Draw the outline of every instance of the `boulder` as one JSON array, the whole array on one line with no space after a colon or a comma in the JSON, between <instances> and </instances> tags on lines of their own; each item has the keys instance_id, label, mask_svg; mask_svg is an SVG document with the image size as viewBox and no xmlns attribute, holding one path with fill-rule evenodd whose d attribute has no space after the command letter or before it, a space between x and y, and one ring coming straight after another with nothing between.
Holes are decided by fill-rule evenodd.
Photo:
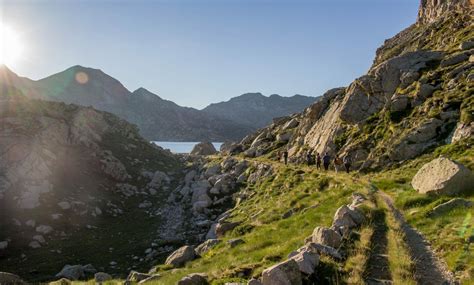
<instances>
[{"instance_id":1,"label":"boulder","mask_svg":"<svg viewBox=\"0 0 474 285\"><path fill-rule=\"evenodd\" d=\"M1 241L0 244L0 250L5 250L8 246L9 242L8 244L8 241Z\"/></svg>"},{"instance_id":2,"label":"boulder","mask_svg":"<svg viewBox=\"0 0 474 285\"><path fill-rule=\"evenodd\" d=\"M178 285L207 285L208 283L206 275L201 273L193 273L195 274L190 274L181 279L177 284Z\"/></svg>"},{"instance_id":3,"label":"boulder","mask_svg":"<svg viewBox=\"0 0 474 285\"><path fill-rule=\"evenodd\" d=\"M308 275L314 274L316 266L319 264L319 257L318 253L312 250L306 246L305 246L292 253L287 257L296 261L299 267L300 271Z\"/></svg>"},{"instance_id":4,"label":"boulder","mask_svg":"<svg viewBox=\"0 0 474 285\"><path fill-rule=\"evenodd\" d=\"M465 41L467 42L462 42L459 47L459 49L463 50L467 50L472 49L474 48L474 41Z\"/></svg>"},{"instance_id":5,"label":"boulder","mask_svg":"<svg viewBox=\"0 0 474 285\"><path fill-rule=\"evenodd\" d=\"M460 198L454 198L446 202L441 204L434 207L428 214L429 216L433 217L441 215L450 211L455 208L469 208L473 206L473 202Z\"/></svg>"},{"instance_id":6,"label":"boulder","mask_svg":"<svg viewBox=\"0 0 474 285\"><path fill-rule=\"evenodd\" d=\"M240 224L237 222L221 222L216 225L216 234L218 238L222 237L226 234L225 233L232 230Z\"/></svg>"},{"instance_id":7,"label":"boulder","mask_svg":"<svg viewBox=\"0 0 474 285\"><path fill-rule=\"evenodd\" d=\"M52 232L53 230L54 229L50 226L46 225L38 225L40 226L36 227L36 231L43 234L48 234Z\"/></svg>"},{"instance_id":8,"label":"boulder","mask_svg":"<svg viewBox=\"0 0 474 285\"><path fill-rule=\"evenodd\" d=\"M296 261L292 259L289 259L285 261L275 265L263 271L262 276L262 285L302 285L302 278L299 267Z\"/></svg>"},{"instance_id":9,"label":"boulder","mask_svg":"<svg viewBox=\"0 0 474 285\"><path fill-rule=\"evenodd\" d=\"M390 110L392 112L400 112L405 110L406 109L407 109L409 101L409 97L406 95L402 95L396 94L392 97L391 101Z\"/></svg>"},{"instance_id":10,"label":"boulder","mask_svg":"<svg viewBox=\"0 0 474 285\"><path fill-rule=\"evenodd\" d=\"M95 274L94 277L95 282L99 283L104 282L110 280L112 280L112 276L107 273L101 272L99 272Z\"/></svg>"},{"instance_id":11,"label":"boulder","mask_svg":"<svg viewBox=\"0 0 474 285\"><path fill-rule=\"evenodd\" d=\"M236 239L231 239L226 242L230 245L231 248L237 247L235 246L245 243L245 241L244 240L239 238L234 238Z\"/></svg>"},{"instance_id":12,"label":"boulder","mask_svg":"<svg viewBox=\"0 0 474 285\"><path fill-rule=\"evenodd\" d=\"M142 273L135 271L131 271L127 277L126 279L126 283L128 282L130 285L130 282L139 282L148 278L152 276L152 275L144 273Z\"/></svg>"},{"instance_id":13,"label":"boulder","mask_svg":"<svg viewBox=\"0 0 474 285\"><path fill-rule=\"evenodd\" d=\"M325 245L311 242L306 244L306 247L310 250L319 254L319 255L323 255L328 256L336 260L341 260L342 258L341 254L338 251L338 250L332 247Z\"/></svg>"},{"instance_id":14,"label":"boulder","mask_svg":"<svg viewBox=\"0 0 474 285\"><path fill-rule=\"evenodd\" d=\"M195 259L195 254L194 247L192 246L183 246L172 253L166 260L165 264L169 265L173 265L175 267L180 267L184 265L187 262Z\"/></svg>"},{"instance_id":15,"label":"boulder","mask_svg":"<svg viewBox=\"0 0 474 285\"><path fill-rule=\"evenodd\" d=\"M61 271L55 275L56 277L61 278L65 278L69 280L77 280L85 278L85 273L82 265L65 265Z\"/></svg>"},{"instance_id":16,"label":"boulder","mask_svg":"<svg viewBox=\"0 0 474 285\"><path fill-rule=\"evenodd\" d=\"M217 151L214 146L211 142L203 142L196 144L193 148L190 154L193 155L212 155L217 153Z\"/></svg>"},{"instance_id":17,"label":"boulder","mask_svg":"<svg viewBox=\"0 0 474 285\"><path fill-rule=\"evenodd\" d=\"M448 158L441 157L433 160L427 164L423 165L413 178L411 183L414 189L423 194L432 194L453 195L458 194L464 191L473 191L474 179L474 174L467 168L463 165Z\"/></svg>"},{"instance_id":18,"label":"boulder","mask_svg":"<svg viewBox=\"0 0 474 285\"><path fill-rule=\"evenodd\" d=\"M195 253L197 256L201 256L210 250L222 241L218 240L219 239L208 239L195 248Z\"/></svg>"},{"instance_id":19,"label":"boulder","mask_svg":"<svg viewBox=\"0 0 474 285\"><path fill-rule=\"evenodd\" d=\"M351 209L350 207L343 205L345 206L341 206L336 212L334 216L334 221L335 221L341 218L345 215L349 215L353 222L357 225L359 225L363 223L365 218L363 214L358 210L356 209Z\"/></svg>"},{"instance_id":20,"label":"boulder","mask_svg":"<svg viewBox=\"0 0 474 285\"><path fill-rule=\"evenodd\" d=\"M316 227L313 232L312 235L312 242L317 243L318 243L329 246L334 248L338 248L340 246L342 239L341 235L339 233L332 229L323 227Z\"/></svg>"},{"instance_id":21,"label":"boulder","mask_svg":"<svg viewBox=\"0 0 474 285\"><path fill-rule=\"evenodd\" d=\"M0 272L0 284L6 284L4 285L13 284L17 285L22 284L27 284L27 283L23 281L20 277L14 274L5 272Z\"/></svg>"}]
</instances>

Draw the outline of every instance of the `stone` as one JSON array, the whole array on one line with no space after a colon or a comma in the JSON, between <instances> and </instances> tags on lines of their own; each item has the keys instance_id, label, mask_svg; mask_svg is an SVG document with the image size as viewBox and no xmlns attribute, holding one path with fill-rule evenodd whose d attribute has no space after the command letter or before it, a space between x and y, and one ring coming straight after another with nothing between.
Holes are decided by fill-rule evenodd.
<instances>
[{"instance_id":1,"label":"stone","mask_svg":"<svg viewBox=\"0 0 474 285\"><path fill-rule=\"evenodd\" d=\"M34 240L42 244L46 243L46 242L45 238L41 235L35 235L34 237L33 235L33 240Z\"/></svg>"},{"instance_id":2,"label":"stone","mask_svg":"<svg viewBox=\"0 0 474 285\"><path fill-rule=\"evenodd\" d=\"M145 284L150 282L154 282L160 279L161 277L162 276L158 274L154 274L156 275L153 275L149 277L138 282L138 284Z\"/></svg>"},{"instance_id":3,"label":"stone","mask_svg":"<svg viewBox=\"0 0 474 285\"><path fill-rule=\"evenodd\" d=\"M240 224L241 223L235 222L221 222L216 225L216 236L219 238L223 237L225 234L227 232L232 230Z\"/></svg>"},{"instance_id":4,"label":"stone","mask_svg":"<svg viewBox=\"0 0 474 285\"><path fill-rule=\"evenodd\" d=\"M83 269L86 274L95 274L97 271L93 265L91 264L87 264L83 266Z\"/></svg>"},{"instance_id":5,"label":"stone","mask_svg":"<svg viewBox=\"0 0 474 285\"><path fill-rule=\"evenodd\" d=\"M27 284L27 283L23 281L20 277L14 274L5 272L0 272L0 284L5 285L14 284L18 285Z\"/></svg>"},{"instance_id":6,"label":"stone","mask_svg":"<svg viewBox=\"0 0 474 285\"><path fill-rule=\"evenodd\" d=\"M156 171L153 176L152 180L148 183L148 187L158 189L162 187L163 185L168 184L169 184L171 180L169 176L165 173L161 171Z\"/></svg>"},{"instance_id":7,"label":"stone","mask_svg":"<svg viewBox=\"0 0 474 285\"><path fill-rule=\"evenodd\" d=\"M231 248L233 248L241 244L245 243L245 241L244 240L239 238L234 238L236 239L231 239L226 242L230 245Z\"/></svg>"},{"instance_id":8,"label":"stone","mask_svg":"<svg viewBox=\"0 0 474 285\"><path fill-rule=\"evenodd\" d=\"M69 210L71 207L70 203L66 201L61 201L63 202L59 202L58 205L62 210Z\"/></svg>"},{"instance_id":9,"label":"stone","mask_svg":"<svg viewBox=\"0 0 474 285\"><path fill-rule=\"evenodd\" d=\"M473 49L474 47L474 41L465 41L467 42L462 42L459 47L460 50L466 50Z\"/></svg>"},{"instance_id":10,"label":"stone","mask_svg":"<svg viewBox=\"0 0 474 285\"><path fill-rule=\"evenodd\" d=\"M65 278L69 280L77 280L85 278L85 274L82 265L65 265L61 271L55 275L56 277L61 278Z\"/></svg>"},{"instance_id":11,"label":"stone","mask_svg":"<svg viewBox=\"0 0 474 285\"><path fill-rule=\"evenodd\" d=\"M305 246L292 253L287 257L296 261L301 272L302 272L308 275L311 275L315 273L315 269L316 267L319 263L319 257L318 253L312 250L306 246Z\"/></svg>"},{"instance_id":12,"label":"stone","mask_svg":"<svg viewBox=\"0 0 474 285\"><path fill-rule=\"evenodd\" d=\"M443 60L440 65L441 67L445 67L453 65L455 65L464 61L466 61L469 59L469 55L466 53L459 53L461 54L456 54L449 57Z\"/></svg>"},{"instance_id":13,"label":"stone","mask_svg":"<svg viewBox=\"0 0 474 285\"><path fill-rule=\"evenodd\" d=\"M304 245L309 248L308 249L321 255L329 256L330 257L336 260L341 260L342 258L341 254L338 251L338 250L332 247L317 243L311 242Z\"/></svg>"},{"instance_id":14,"label":"stone","mask_svg":"<svg viewBox=\"0 0 474 285\"><path fill-rule=\"evenodd\" d=\"M356 225L360 225L364 222L365 218L363 214L358 210L352 209L349 207L344 205L339 208L338 209L335 214L334 217L334 221L338 219L343 217L345 214L349 215L352 220Z\"/></svg>"},{"instance_id":15,"label":"stone","mask_svg":"<svg viewBox=\"0 0 474 285\"><path fill-rule=\"evenodd\" d=\"M408 106L409 100L407 95L402 95L396 94L392 97L391 101L390 110L392 112L400 112L406 110Z\"/></svg>"},{"instance_id":16,"label":"stone","mask_svg":"<svg viewBox=\"0 0 474 285\"><path fill-rule=\"evenodd\" d=\"M218 223L213 223L215 224L212 224L207 234L206 235L206 239L217 239L217 235L216 230Z\"/></svg>"},{"instance_id":17,"label":"stone","mask_svg":"<svg viewBox=\"0 0 474 285\"><path fill-rule=\"evenodd\" d=\"M142 273L135 271L131 271L127 277L126 280L128 282L139 282L148 278L152 276L152 275L146 273Z\"/></svg>"},{"instance_id":18,"label":"stone","mask_svg":"<svg viewBox=\"0 0 474 285\"><path fill-rule=\"evenodd\" d=\"M257 279L256 279L252 278L254 279L249 280L247 284L248 285L262 285L261 281Z\"/></svg>"},{"instance_id":19,"label":"stone","mask_svg":"<svg viewBox=\"0 0 474 285\"><path fill-rule=\"evenodd\" d=\"M0 244L0 250L4 250L7 249L9 242L7 241L1 241Z\"/></svg>"},{"instance_id":20,"label":"stone","mask_svg":"<svg viewBox=\"0 0 474 285\"><path fill-rule=\"evenodd\" d=\"M332 229L323 227L316 227L313 232L312 237L312 242L317 243L318 243L329 246L334 248L338 248L340 246L342 239L341 235L339 233Z\"/></svg>"},{"instance_id":21,"label":"stone","mask_svg":"<svg viewBox=\"0 0 474 285\"><path fill-rule=\"evenodd\" d=\"M474 136L474 122L469 123L465 123L459 122L457 125L455 130L451 138L451 139L450 143L454 143L464 139L469 138Z\"/></svg>"},{"instance_id":22,"label":"stone","mask_svg":"<svg viewBox=\"0 0 474 285\"><path fill-rule=\"evenodd\" d=\"M474 174L462 164L447 158L441 157L436 159L435 159L421 167L413 178L411 182L414 189L423 194L431 194L454 195L467 191L474 191L473 187L474 183Z\"/></svg>"},{"instance_id":23,"label":"stone","mask_svg":"<svg viewBox=\"0 0 474 285\"><path fill-rule=\"evenodd\" d=\"M37 249L42 247L40 243L37 241L31 241L28 246L33 249Z\"/></svg>"},{"instance_id":24,"label":"stone","mask_svg":"<svg viewBox=\"0 0 474 285\"><path fill-rule=\"evenodd\" d=\"M51 226L47 225L38 225L40 226L36 227L36 231L43 234L48 234L52 232L53 230L53 228Z\"/></svg>"},{"instance_id":25,"label":"stone","mask_svg":"<svg viewBox=\"0 0 474 285\"><path fill-rule=\"evenodd\" d=\"M197 256L201 256L203 255L214 247L221 242L219 239L208 239L195 248L195 253Z\"/></svg>"},{"instance_id":26,"label":"stone","mask_svg":"<svg viewBox=\"0 0 474 285\"><path fill-rule=\"evenodd\" d=\"M190 154L193 155L212 155L217 153L217 151L214 146L211 142L203 142L196 144L193 148Z\"/></svg>"},{"instance_id":27,"label":"stone","mask_svg":"<svg viewBox=\"0 0 474 285\"><path fill-rule=\"evenodd\" d=\"M470 201L465 199L459 198L454 198L446 202L441 204L434 207L428 214L431 217L435 217L446 213L454 209L455 208L469 208L473 206L473 202Z\"/></svg>"},{"instance_id":28,"label":"stone","mask_svg":"<svg viewBox=\"0 0 474 285\"><path fill-rule=\"evenodd\" d=\"M262 285L302 285L302 278L299 267L296 261L292 259L289 259L285 261L275 265L269 268L264 270L262 274Z\"/></svg>"},{"instance_id":29,"label":"stone","mask_svg":"<svg viewBox=\"0 0 474 285\"><path fill-rule=\"evenodd\" d=\"M112 276L110 274L102 272L98 272L94 274L94 278L95 282L99 283L104 282L110 280L112 280Z\"/></svg>"},{"instance_id":30,"label":"stone","mask_svg":"<svg viewBox=\"0 0 474 285\"><path fill-rule=\"evenodd\" d=\"M180 267L184 265L187 262L191 261L195 259L195 254L194 247L192 246L183 246L175 251L166 259L165 264L169 265L173 265L175 267Z\"/></svg>"},{"instance_id":31,"label":"stone","mask_svg":"<svg viewBox=\"0 0 474 285\"><path fill-rule=\"evenodd\" d=\"M208 284L207 277L205 274L199 273L193 273L195 274L190 274L184 277L179 281L178 281L177 285L206 285Z\"/></svg>"}]
</instances>

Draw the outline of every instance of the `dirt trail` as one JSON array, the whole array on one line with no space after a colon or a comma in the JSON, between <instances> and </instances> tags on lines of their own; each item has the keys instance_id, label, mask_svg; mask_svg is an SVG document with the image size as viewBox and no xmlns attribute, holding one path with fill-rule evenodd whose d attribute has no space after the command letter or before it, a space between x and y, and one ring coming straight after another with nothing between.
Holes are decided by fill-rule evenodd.
<instances>
[{"instance_id":1,"label":"dirt trail","mask_svg":"<svg viewBox=\"0 0 474 285\"><path fill-rule=\"evenodd\" d=\"M418 284L428 285L449 284L457 284L454 280L451 272L447 268L444 262L441 261L432 250L429 244L425 239L422 234L408 224L403 215L394 205L392 198L382 191L378 191L379 195L387 205L394 217L401 226L401 228L405 236L405 241L409 248L411 256L415 266L415 279Z\"/></svg>"},{"instance_id":2,"label":"dirt trail","mask_svg":"<svg viewBox=\"0 0 474 285\"><path fill-rule=\"evenodd\" d=\"M388 229L385 219L386 211L380 210L375 213L374 218L374 232L370 240L371 251L364 274L365 284L369 285L382 284L392 284L392 277L389 266L389 262L387 253L388 239L387 235Z\"/></svg>"}]
</instances>

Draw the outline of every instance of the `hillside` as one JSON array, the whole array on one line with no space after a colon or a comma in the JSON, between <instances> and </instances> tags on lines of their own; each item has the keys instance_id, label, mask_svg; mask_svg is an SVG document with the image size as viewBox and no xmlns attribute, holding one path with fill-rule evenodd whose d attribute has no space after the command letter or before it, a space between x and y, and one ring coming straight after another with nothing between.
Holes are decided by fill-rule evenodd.
<instances>
[{"instance_id":1,"label":"hillside","mask_svg":"<svg viewBox=\"0 0 474 285\"><path fill-rule=\"evenodd\" d=\"M140 137L135 127L111 114L84 107L59 103L27 99L18 90L3 90L0 96L0 207L1 211L0 228L0 240L2 244L0 251L0 268L14 272L31 281L50 280L65 264L81 261L91 261L99 268L109 267L111 261L118 262L108 270L121 271L130 266L149 267L149 259L133 260L132 255L142 255L152 242L164 246L171 242L164 231L158 235L151 229L164 222L153 213L164 208L175 177L179 176L182 165L178 158ZM177 237L185 231L184 226L178 229L168 231L168 235ZM129 227L130 222L138 218L144 230ZM127 243L134 243L134 247L127 247Z\"/></svg>"},{"instance_id":2,"label":"hillside","mask_svg":"<svg viewBox=\"0 0 474 285\"><path fill-rule=\"evenodd\" d=\"M20 90L28 97L75 104L85 106L91 106L97 109L112 113L138 126L141 134L150 140L167 141L236 141L271 121L273 117L284 116L302 110L314 101L312 97L296 96L288 98L275 95L268 97L258 94L251 94L240 96L225 103L219 103L203 110L199 110L180 106L170 101L165 100L143 88L130 92L119 81L99 70L80 66L74 66L66 70L37 81L19 77L4 65L1 71L1 84L6 84Z\"/></svg>"},{"instance_id":3,"label":"hillside","mask_svg":"<svg viewBox=\"0 0 474 285\"><path fill-rule=\"evenodd\" d=\"M264 96L260 93L248 93L233 98L228 101L212 104L203 109L204 112L219 117L228 119L232 121L240 122L254 130L265 126L271 123L274 118L287 116L294 113L298 113L302 111L317 100L316 98L299 95L295 95L291 97L283 97L275 94L268 97Z\"/></svg>"}]
</instances>

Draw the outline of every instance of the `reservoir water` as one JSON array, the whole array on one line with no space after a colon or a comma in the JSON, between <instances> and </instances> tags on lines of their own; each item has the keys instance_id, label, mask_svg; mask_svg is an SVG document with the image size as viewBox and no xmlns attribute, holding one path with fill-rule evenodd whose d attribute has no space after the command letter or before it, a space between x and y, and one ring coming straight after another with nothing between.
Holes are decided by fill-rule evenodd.
<instances>
[{"instance_id":1,"label":"reservoir water","mask_svg":"<svg viewBox=\"0 0 474 285\"><path fill-rule=\"evenodd\" d=\"M165 149L169 149L171 152L185 154L190 153L194 146L200 142L179 142L159 141L153 141L156 145L160 146ZM214 147L218 150L219 150L222 143L220 142L213 142Z\"/></svg>"}]
</instances>

